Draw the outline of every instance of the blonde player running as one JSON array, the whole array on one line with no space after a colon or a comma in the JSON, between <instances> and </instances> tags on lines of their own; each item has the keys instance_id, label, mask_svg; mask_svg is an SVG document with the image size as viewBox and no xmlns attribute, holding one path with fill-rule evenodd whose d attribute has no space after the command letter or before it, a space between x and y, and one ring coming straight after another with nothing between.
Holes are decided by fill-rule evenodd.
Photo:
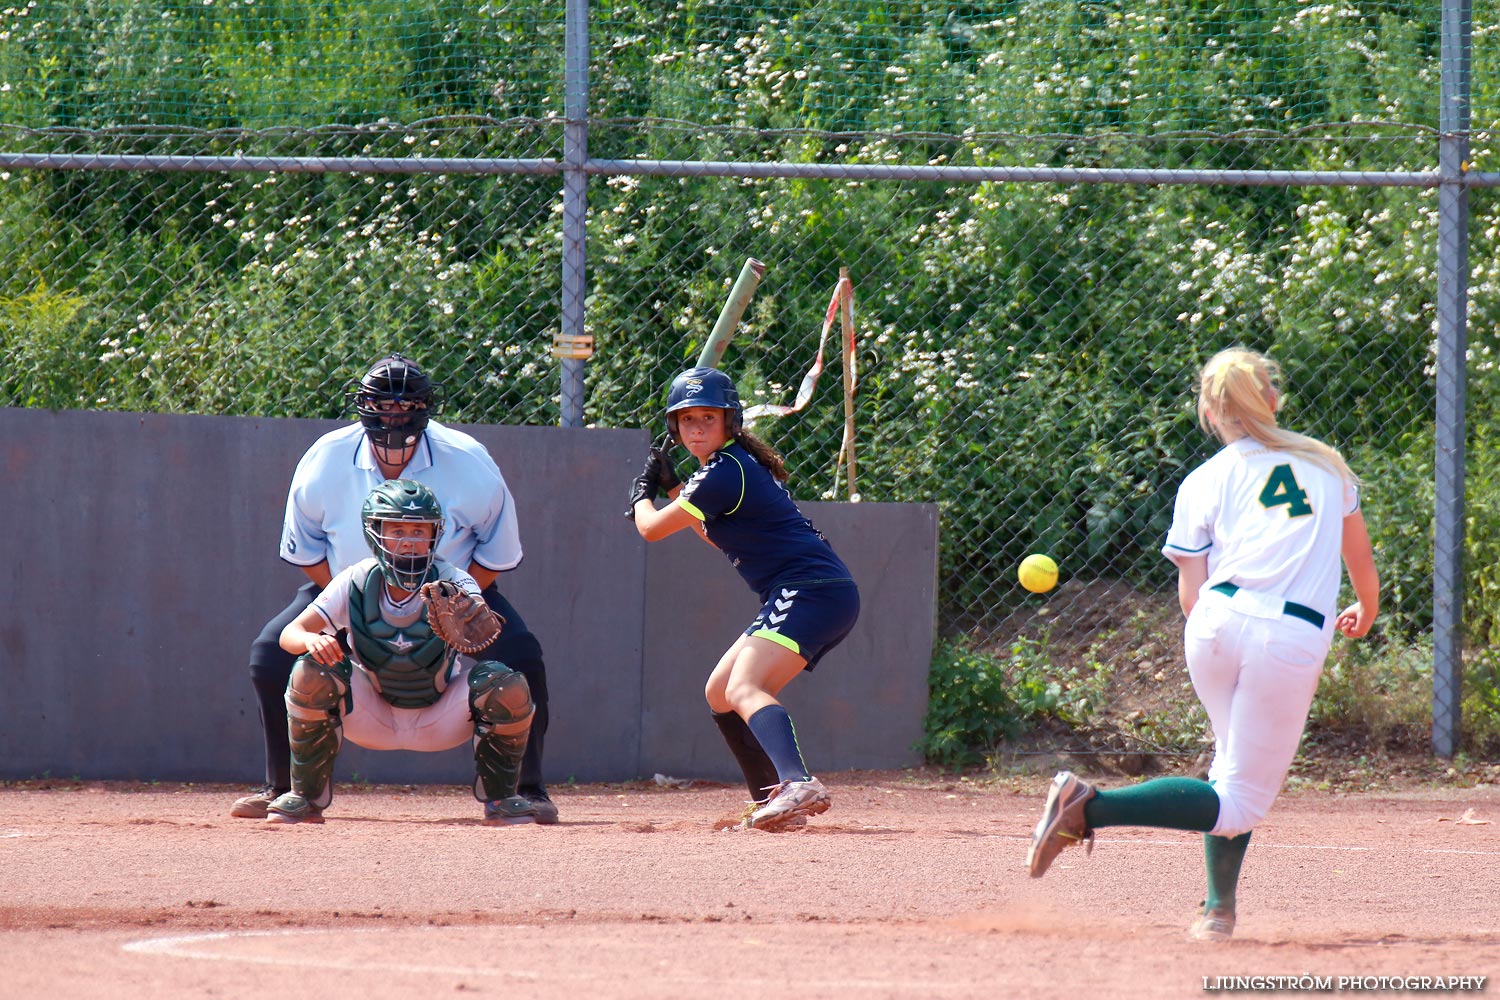
<instances>
[{"instance_id":1,"label":"blonde player running","mask_svg":"<svg viewBox=\"0 0 1500 1000\"><path fill-rule=\"evenodd\" d=\"M1379 582L1352 472L1338 453L1324 443L1276 426L1278 368L1271 359L1246 349L1228 349L1213 357L1200 372L1199 422L1225 446L1186 478L1180 489L1163 553L1177 565L1179 601L1186 615L1185 656L1194 688L1208 715L1216 741L1208 781L1171 776L1116 790L1096 789L1066 771L1055 777L1028 853L1030 876L1039 878L1064 846L1092 839L1095 829L1119 824L1204 831L1209 894L1188 935L1195 940L1227 941L1235 926L1237 881L1252 829L1267 815L1293 760L1334 630L1356 639L1368 633L1378 611ZM1334 617L1342 555L1357 601Z\"/></svg>"}]
</instances>

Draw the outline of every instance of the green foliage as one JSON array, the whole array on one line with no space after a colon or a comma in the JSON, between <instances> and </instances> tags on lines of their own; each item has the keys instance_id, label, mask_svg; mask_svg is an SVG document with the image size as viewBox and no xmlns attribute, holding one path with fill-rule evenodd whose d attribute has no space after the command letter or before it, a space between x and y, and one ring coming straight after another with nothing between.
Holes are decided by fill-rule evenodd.
<instances>
[{"instance_id":1,"label":"green foliage","mask_svg":"<svg viewBox=\"0 0 1500 1000\"><path fill-rule=\"evenodd\" d=\"M1090 648L1076 666L1058 662L1063 654L1045 633L1037 638L1020 636L1000 650L986 651L963 639L940 641L934 654L924 738L918 746L930 763L953 766L976 763L1043 724L1055 724L1072 733L1075 742L1122 745L1182 751L1202 749L1209 731L1206 716L1188 685L1150 707L1123 714L1111 699L1120 696L1115 669L1100 660L1100 647ZM1361 641L1335 641L1309 714L1309 733L1378 752L1426 747L1432 723L1432 652L1430 636L1409 641L1379 629ZM1463 751L1491 757L1500 746L1500 655L1486 647L1473 650L1463 671ZM1143 631L1137 636L1143 647L1156 644L1161 637Z\"/></svg>"},{"instance_id":2,"label":"green foliage","mask_svg":"<svg viewBox=\"0 0 1500 1000\"><path fill-rule=\"evenodd\" d=\"M1433 653L1430 635L1404 640L1378 628L1368 637L1357 642L1337 642L1328 659L1310 715L1310 728L1357 737L1376 750L1426 747L1433 726ZM1468 650L1462 669L1460 708L1463 722L1459 751L1491 760L1500 749L1500 655L1487 644L1477 644Z\"/></svg>"},{"instance_id":3,"label":"green foliage","mask_svg":"<svg viewBox=\"0 0 1500 1000\"><path fill-rule=\"evenodd\" d=\"M1310 726L1359 735L1375 747L1420 745L1430 731L1432 720L1432 653L1430 640L1423 638L1410 642L1390 639L1380 630L1357 642L1337 642L1329 655L1309 716Z\"/></svg>"},{"instance_id":4,"label":"green foliage","mask_svg":"<svg viewBox=\"0 0 1500 1000\"><path fill-rule=\"evenodd\" d=\"M70 354L66 332L87 302L78 294L54 292L40 279L31 291L12 297L0 298L0 342L7 359L0 380L0 399L14 400L14 405L36 407L67 388L60 384L78 365L78 359Z\"/></svg>"},{"instance_id":5,"label":"green foliage","mask_svg":"<svg viewBox=\"0 0 1500 1000\"><path fill-rule=\"evenodd\" d=\"M1475 650L1464 672L1461 708L1463 723L1463 746L1470 752L1483 758L1493 759L1500 751L1500 653L1488 647Z\"/></svg>"},{"instance_id":6,"label":"green foliage","mask_svg":"<svg viewBox=\"0 0 1500 1000\"><path fill-rule=\"evenodd\" d=\"M929 707L924 723L924 736L918 747L929 762L950 765L971 763L1037 725L1049 720L1078 726L1093 716L1104 700L1107 671L1099 667L1083 677L1073 668L1057 669L1050 661L1046 636L1035 639L1019 635L1004 653L981 650L964 639L940 640L935 651L929 676Z\"/></svg>"},{"instance_id":7,"label":"green foliage","mask_svg":"<svg viewBox=\"0 0 1500 1000\"><path fill-rule=\"evenodd\" d=\"M415 120L437 114L542 115L561 112L561 87L555 67L562 47L563 5L478 5L452 0L383 3L366 0L249 0L81 0L75 3L30 3L0 11L0 118L7 122L85 128L162 125L209 129Z\"/></svg>"},{"instance_id":8,"label":"green foliage","mask_svg":"<svg viewBox=\"0 0 1500 1000\"><path fill-rule=\"evenodd\" d=\"M1467 547L1464 570L1459 585L1462 589L1465 629L1471 642L1480 647L1494 646L1500 638L1500 419L1500 410L1493 396L1500 387L1500 376L1487 360L1478 364L1469 390L1476 402L1471 416L1473 431L1465 458L1465 530Z\"/></svg>"},{"instance_id":9,"label":"green foliage","mask_svg":"<svg viewBox=\"0 0 1500 1000\"><path fill-rule=\"evenodd\" d=\"M0 405L330 417L342 412L342 385L374 357L398 348L421 358L445 356L472 376L453 380L445 397L445 417L480 421L512 408L546 412L534 398L537 374L552 367L543 341L517 342L515 327L547 325L556 312L556 267L548 252L549 206L530 181L501 191L483 177L440 184L370 176L207 176L173 190L167 177L152 178L169 197L154 198L152 184L117 190L118 174L50 174L11 193L57 202L59 214L20 212L23 199L0 203L19 224L0 231L27 235L14 257L33 262L0 284L12 297L4 332L6 348L28 362L0 384ZM531 238L476 239L475 225L491 211L540 220ZM87 308L56 309L45 273L64 277ZM84 233L114 233L86 254L43 256L45 246L85 247ZM553 293L528 305L529 296L551 287Z\"/></svg>"},{"instance_id":10,"label":"green foliage","mask_svg":"<svg viewBox=\"0 0 1500 1000\"><path fill-rule=\"evenodd\" d=\"M1171 581L1158 549L1178 482L1214 445L1196 428L1189 399L1194 366L1230 341L1270 350L1287 366L1286 422L1337 444L1369 483L1363 497L1384 580L1386 626L1408 639L1431 626L1435 193L1412 189L744 180L598 177L589 184L587 326L599 350L587 367L586 420L601 427L650 425L669 377L692 360L746 254L772 265L730 356L746 400L786 402L812 359L812 337L842 265L854 271L860 324L860 486L865 499L934 502L942 508L939 599L945 631L984 633L1031 599L1014 584L1013 566L1034 549L1058 554L1066 580L1115 579L1153 590ZM591 8L590 155L806 162L1353 170L1432 167L1431 134L1413 127L1380 136L1339 122L1436 126L1437 30L1433 5L1009 0L996 4L783 0L748 6L713 0L603 0ZM558 367L547 351L562 314L558 178L204 174L61 170L0 176L0 335L9 360L0 405L307 416L337 415L341 385L372 355L396 348L437 360L449 420L556 423ZM564 5L361 0L81 0L0 11L0 121L16 126L15 149L62 153L560 157ZM1492 642L1500 617L1500 450L1494 438L1500 311L1500 195L1475 189L1470 306L1475 439L1470 445L1466 616L1477 642ZM842 423L835 363L806 413L757 428L789 456L798 497L830 496ZM1495 82L1486 47L1475 50L1476 109L1494 105Z\"/></svg>"}]
</instances>

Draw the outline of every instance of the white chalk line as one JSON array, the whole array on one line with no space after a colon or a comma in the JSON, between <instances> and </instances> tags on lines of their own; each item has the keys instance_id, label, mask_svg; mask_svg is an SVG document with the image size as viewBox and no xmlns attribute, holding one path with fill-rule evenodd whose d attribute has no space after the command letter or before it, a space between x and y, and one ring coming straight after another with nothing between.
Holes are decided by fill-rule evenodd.
<instances>
[{"instance_id":1,"label":"white chalk line","mask_svg":"<svg viewBox=\"0 0 1500 1000\"><path fill-rule=\"evenodd\" d=\"M152 938L127 942L120 947L126 952L198 960L248 963L285 968L310 967L325 970L390 973L395 972L423 975L484 976L541 983L562 980L596 981L617 976L619 971L606 968L593 972L549 968L546 973L526 969L380 962L368 960L343 960L320 954L316 957L230 954L212 950L214 944L254 938L305 937L314 935L389 934L411 931L446 932L484 930L479 926L307 929L217 932ZM835 978L798 976L799 989L923 990L930 993L952 990L972 991L973 981L943 982L930 977L902 981L889 978ZM650 978L653 988L674 983L686 986L722 985L742 980L738 971L723 977L651 969ZM507 925L505 930L540 929L540 924ZM785 946L796 949L795 942Z\"/></svg>"},{"instance_id":2,"label":"white chalk line","mask_svg":"<svg viewBox=\"0 0 1500 1000\"><path fill-rule=\"evenodd\" d=\"M1390 845L1374 846L1265 843L1261 841L1252 841L1256 850L1315 851L1382 854L1387 856L1408 855L1424 855L1500 857L1500 850L1489 850L1446 848L1415 848ZM1099 843L1131 844L1145 846L1180 847L1185 841L1136 838L1115 840L1105 839ZM0 830L0 839L16 839L30 837L44 838L53 835L45 831ZM987 839L1029 842L1031 835L1011 834L982 834ZM71 836L79 835L74 831Z\"/></svg>"},{"instance_id":3,"label":"white chalk line","mask_svg":"<svg viewBox=\"0 0 1500 1000\"><path fill-rule=\"evenodd\" d=\"M304 965L343 971L356 971L377 968L386 972L406 972L420 974L488 975L539 981L539 973L525 970L462 966L438 966L403 963L372 963L366 960L345 960L322 955L315 959L300 960L288 957L227 954L199 947L219 942L257 938L293 937L335 933L339 935L389 933L393 928L341 928L336 931L319 929L219 932L145 939L122 944L122 951L212 961L225 961L286 967ZM452 930L451 928L403 928L403 930Z\"/></svg>"},{"instance_id":4,"label":"white chalk line","mask_svg":"<svg viewBox=\"0 0 1500 1000\"><path fill-rule=\"evenodd\" d=\"M1500 857L1500 849L1489 850L1447 848L1417 848L1392 845L1371 846L1270 843L1254 840L1251 845L1257 850L1360 852L1382 854L1387 856L1408 855L1436 855L1490 857ZM1142 838L1102 838L1098 843L1131 844L1149 846L1180 847L1186 841ZM12 830L0 831L0 839L47 838L57 835L55 830ZM1030 834L992 833L980 833L980 838L1029 842ZM116 836L107 832L86 832L70 830L66 836L83 838ZM1182 831L1186 837L1198 836L1188 831ZM1491 825L1487 823L1471 825Z\"/></svg>"}]
</instances>

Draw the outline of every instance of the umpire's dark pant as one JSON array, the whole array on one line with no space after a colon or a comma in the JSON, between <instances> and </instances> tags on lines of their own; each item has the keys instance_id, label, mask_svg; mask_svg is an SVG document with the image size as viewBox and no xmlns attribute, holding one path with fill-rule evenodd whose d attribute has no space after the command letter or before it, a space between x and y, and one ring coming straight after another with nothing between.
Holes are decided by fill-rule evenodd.
<instances>
[{"instance_id":1,"label":"umpire's dark pant","mask_svg":"<svg viewBox=\"0 0 1500 1000\"><path fill-rule=\"evenodd\" d=\"M278 789L290 789L290 752L284 696L296 657L282 650L279 644L280 632L310 605L322 590L310 580L301 587L290 604L265 625L250 649L250 675L258 699L266 749L266 782ZM489 607L506 619L502 634L494 643L473 657L477 660L497 660L522 674L528 682L535 710L520 775L520 792L544 790L542 755L549 717L547 684L542 648L516 610L493 583L481 593Z\"/></svg>"}]
</instances>

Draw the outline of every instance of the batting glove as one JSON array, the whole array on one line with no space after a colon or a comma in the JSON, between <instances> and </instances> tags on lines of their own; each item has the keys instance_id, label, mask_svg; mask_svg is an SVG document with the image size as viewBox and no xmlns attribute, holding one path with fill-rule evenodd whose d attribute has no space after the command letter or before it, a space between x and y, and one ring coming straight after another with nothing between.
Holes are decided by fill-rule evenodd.
<instances>
[{"instance_id":1,"label":"batting glove","mask_svg":"<svg viewBox=\"0 0 1500 1000\"><path fill-rule=\"evenodd\" d=\"M660 488L659 482L661 474L660 460L654 448L646 460L642 473L633 480L629 500L629 507L624 515L634 521L636 504L643 500L657 500Z\"/></svg>"},{"instance_id":2,"label":"batting glove","mask_svg":"<svg viewBox=\"0 0 1500 1000\"><path fill-rule=\"evenodd\" d=\"M679 476L670 457L669 450L671 446L671 440L670 435L663 435L651 448L648 460L648 468L652 459L656 462L657 474L657 482L662 492L668 492L682 485L682 481Z\"/></svg>"}]
</instances>

